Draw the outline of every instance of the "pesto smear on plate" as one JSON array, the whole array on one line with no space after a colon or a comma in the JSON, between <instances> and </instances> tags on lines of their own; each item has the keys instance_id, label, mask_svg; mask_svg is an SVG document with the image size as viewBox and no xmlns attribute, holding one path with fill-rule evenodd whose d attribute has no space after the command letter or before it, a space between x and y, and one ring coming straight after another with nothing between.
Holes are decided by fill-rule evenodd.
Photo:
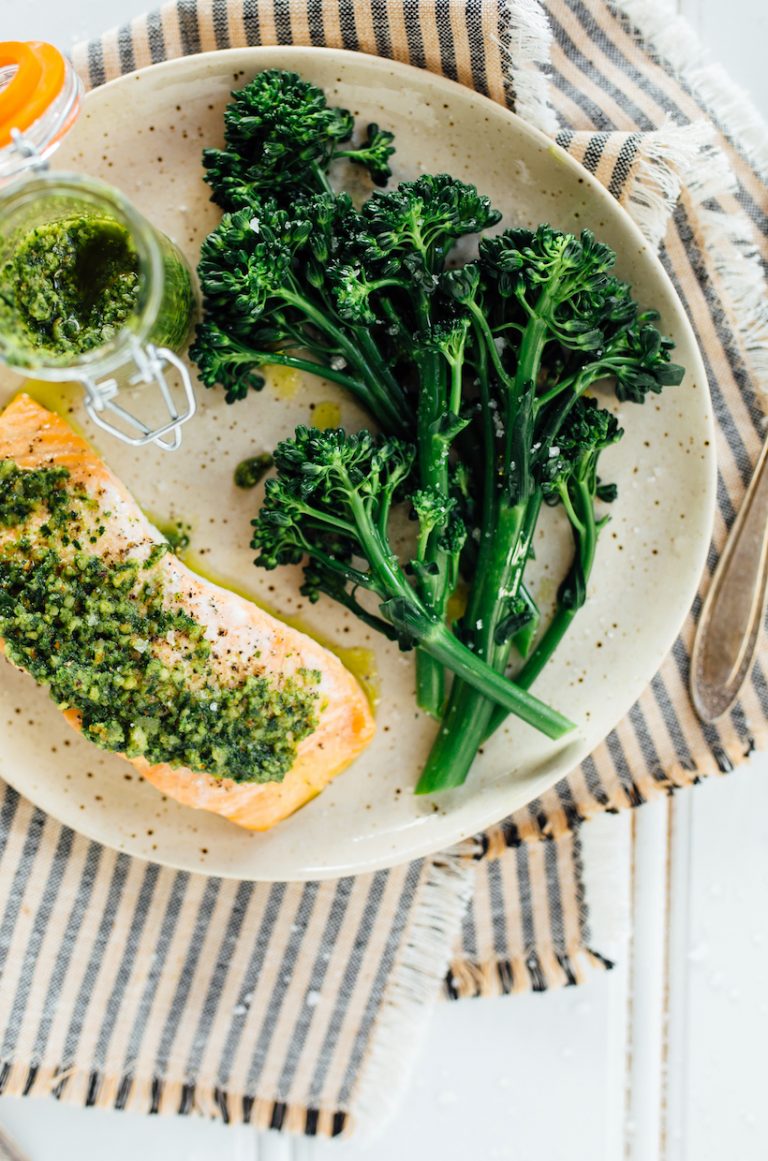
<instances>
[{"instance_id":1,"label":"pesto smear on plate","mask_svg":"<svg viewBox=\"0 0 768 1161\"><path fill-rule=\"evenodd\" d=\"M165 763L243 782L281 781L294 763L297 744L317 727L319 673L305 669L286 677L264 672L250 673L230 684L223 681L204 627L177 604L158 565L170 548L165 544L145 542L120 552L107 552L102 542L106 530L97 502L74 484L65 468L22 469L12 460L0 460L0 633L9 659L47 687L60 708L77 710L84 735L101 748L154 764Z\"/></svg>"}]
</instances>

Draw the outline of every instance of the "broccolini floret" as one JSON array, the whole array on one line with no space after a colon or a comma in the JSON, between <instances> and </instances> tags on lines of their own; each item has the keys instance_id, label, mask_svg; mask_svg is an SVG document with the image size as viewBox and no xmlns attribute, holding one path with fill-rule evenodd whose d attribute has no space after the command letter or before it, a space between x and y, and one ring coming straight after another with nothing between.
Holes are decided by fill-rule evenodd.
<instances>
[{"instance_id":1,"label":"broccolini floret","mask_svg":"<svg viewBox=\"0 0 768 1161\"><path fill-rule=\"evenodd\" d=\"M356 148L348 146L354 130L354 118L348 110L329 106L322 90L293 73L273 69L261 72L246 86L232 94L232 100L225 110L225 149L205 149L203 156L206 182L211 186L213 199L227 211L250 208L264 197L292 202L298 193L308 195L331 191L327 172L335 160L345 158L366 168L374 182L383 186L390 176L389 159L394 151L392 134L373 124L368 126L365 140Z\"/></svg>"}]
</instances>

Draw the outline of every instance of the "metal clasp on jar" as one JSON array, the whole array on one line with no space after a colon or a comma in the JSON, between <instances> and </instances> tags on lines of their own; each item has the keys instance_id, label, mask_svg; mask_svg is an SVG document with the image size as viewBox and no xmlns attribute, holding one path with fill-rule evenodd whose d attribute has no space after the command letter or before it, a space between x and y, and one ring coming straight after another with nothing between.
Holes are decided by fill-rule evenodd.
<instances>
[{"instance_id":1,"label":"metal clasp on jar","mask_svg":"<svg viewBox=\"0 0 768 1161\"><path fill-rule=\"evenodd\" d=\"M38 146L27 136L17 129L12 129L11 134L13 141L12 151L20 157L13 175L18 176L24 173L48 169L48 159Z\"/></svg>"},{"instance_id":2,"label":"metal clasp on jar","mask_svg":"<svg viewBox=\"0 0 768 1161\"><path fill-rule=\"evenodd\" d=\"M87 378L82 379L86 397L85 403L87 412L95 424L105 431L131 446L140 447L152 443L167 451L177 450L182 440L180 428L195 415L197 406L189 371L181 359L168 348L157 348L150 344L142 347L135 343L132 350L132 357L137 370L128 380L130 387L156 383L168 414L168 422L152 427L116 401L120 389L114 377L99 381ZM178 407L173 389L166 376L167 366L173 367L180 377L183 400ZM123 426L118 426L108 416L114 416Z\"/></svg>"}]
</instances>

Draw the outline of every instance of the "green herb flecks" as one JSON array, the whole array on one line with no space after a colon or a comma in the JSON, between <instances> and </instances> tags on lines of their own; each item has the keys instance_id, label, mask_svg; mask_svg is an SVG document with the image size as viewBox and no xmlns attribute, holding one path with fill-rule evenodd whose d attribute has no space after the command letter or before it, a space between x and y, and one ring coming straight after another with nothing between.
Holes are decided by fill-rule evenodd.
<instances>
[{"instance_id":1,"label":"green herb flecks","mask_svg":"<svg viewBox=\"0 0 768 1161\"><path fill-rule=\"evenodd\" d=\"M128 231L114 219L80 216L41 224L22 237L0 268L0 329L3 333L3 344L12 344L14 360L24 365L24 352L44 351L48 361L65 363L73 357L102 346L117 336L137 307L139 288L138 256Z\"/></svg>"},{"instance_id":2,"label":"green herb flecks","mask_svg":"<svg viewBox=\"0 0 768 1161\"><path fill-rule=\"evenodd\" d=\"M0 554L0 633L10 659L48 688L60 708L77 710L84 735L103 749L245 782L281 781L294 762L298 743L317 727L319 673L305 669L278 681L272 674L250 674L232 686L220 682L204 627L171 601L156 566L163 554L151 549L146 558L111 558L82 550L87 512L65 487L66 469L22 470L6 460L0 464L0 524L19 529L19 539L5 544ZM24 521L46 509L45 538L29 533ZM69 512L68 534L58 533L52 525Z\"/></svg>"},{"instance_id":3,"label":"green herb flecks","mask_svg":"<svg viewBox=\"0 0 768 1161\"><path fill-rule=\"evenodd\" d=\"M248 458L239 463L234 472L234 484L241 489L252 489L258 485L273 465L273 456L268 453L263 453Z\"/></svg>"}]
</instances>

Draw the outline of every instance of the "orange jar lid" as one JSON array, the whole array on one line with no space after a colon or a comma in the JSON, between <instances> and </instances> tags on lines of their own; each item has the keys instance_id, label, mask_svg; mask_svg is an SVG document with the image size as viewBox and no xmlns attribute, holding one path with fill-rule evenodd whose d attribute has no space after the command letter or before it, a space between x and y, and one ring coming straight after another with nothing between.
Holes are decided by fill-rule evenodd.
<instances>
[{"instance_id":1,"label":"orange jar lid","mask_svg":"<svg viewBox=\"0 0 768 1161\"><path fill-rule=\"evenodd\" d=\"M16 72L10 82L0 93L0 148L12 143L11 130L16 129L22 132L30 128L50 107L63 90L66 77L67 64L61 52L52 45L37 41L23 42L9 41L0 43L0 69L16 66Z\"/></svg>"}]
</instances>

